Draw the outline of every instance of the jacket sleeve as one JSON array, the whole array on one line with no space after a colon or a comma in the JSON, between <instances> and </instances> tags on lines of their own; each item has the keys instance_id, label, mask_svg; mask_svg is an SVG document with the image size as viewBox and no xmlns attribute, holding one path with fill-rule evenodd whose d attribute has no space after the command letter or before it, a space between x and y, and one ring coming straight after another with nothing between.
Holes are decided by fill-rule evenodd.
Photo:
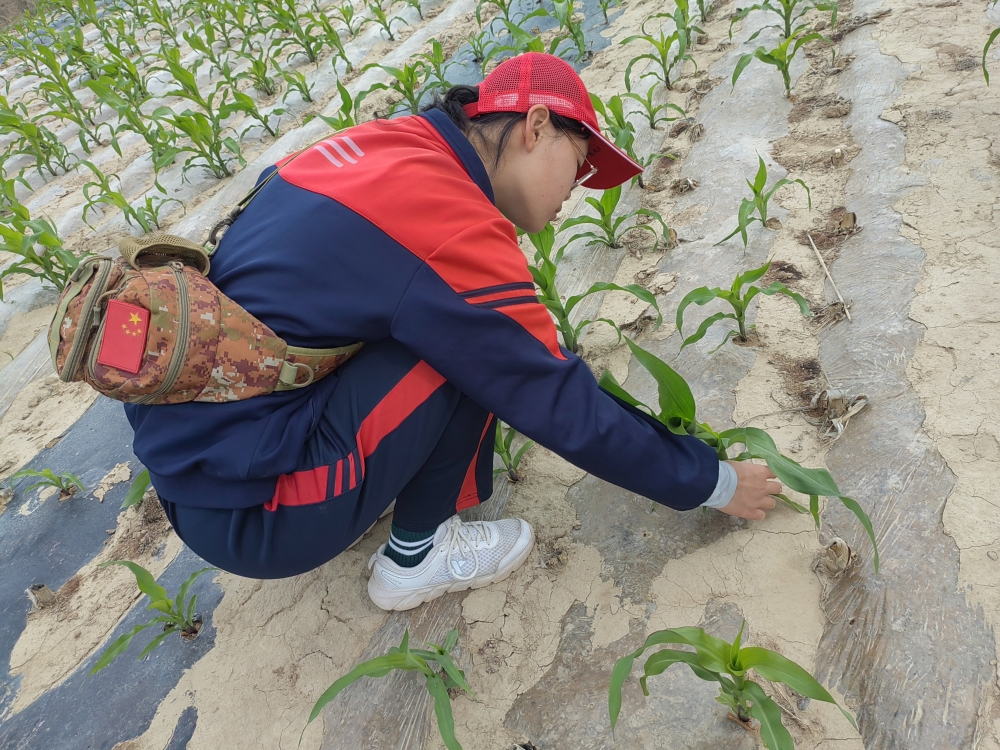
<instances>
[{"instance_id":1,"label":"jacket sleeve","mask_svg":"<svg viewBox=\"0 0 1000 750\"><path fill-rule=\"evenodd\" d=\"M601 389L584 361L558 345L555 327L546 309L537 300L523 254L514 246L521 268L486 286L458 291L437 272L446 262L428 262L416 273L400 302L391 325L391 334L458 388L515 429L579 467L604 480L678 510L696 508L711 497L719 482L721 464L713 450L692 436L676 436L651 417L619 401ZM488 263L489 254L483 252L480 260L467 255L473 265ZM503 260L513 270L519 262L508 252ZM478 280L489 276L481 266Z\"/></svg>"}]
</instances>

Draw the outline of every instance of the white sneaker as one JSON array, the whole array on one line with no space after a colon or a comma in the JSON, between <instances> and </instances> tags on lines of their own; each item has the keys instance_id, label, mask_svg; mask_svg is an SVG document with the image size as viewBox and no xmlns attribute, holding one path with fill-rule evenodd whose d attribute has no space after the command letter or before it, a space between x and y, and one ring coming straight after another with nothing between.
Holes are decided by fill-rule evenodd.
<instances>
[{"instance_id":1,"label":"white sneaker","mask_svg":"<svg viewBox=\"0 0 1000 750\"><path fill-rule=\"evenodd\" d=\"M433 539L433 546L423 561L413 568L401 567L383 553L387 545L380 546L368 563L372 573L368 583L368 591L373 603L385 610L408 610L447 593L480 588L505 579L526 560L533 546L533 528L522 519L505 519L494 522L463 522L457 514L439 526Z\"/></svg>"}]
</instances>

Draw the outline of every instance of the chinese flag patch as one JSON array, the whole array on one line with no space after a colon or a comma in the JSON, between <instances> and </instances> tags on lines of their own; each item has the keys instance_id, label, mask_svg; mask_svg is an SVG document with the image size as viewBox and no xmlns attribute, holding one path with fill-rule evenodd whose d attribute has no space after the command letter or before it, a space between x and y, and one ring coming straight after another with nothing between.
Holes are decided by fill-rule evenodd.
<instances>
[{"instance_id":1,"label":"chinese flag patch","mask_svg":"<svg viewBox=\"0 0 1000 750\"><path fill-rule=\"evenodd\" d=\"M141 307L111 299L107 305L104 334L97 359L99 363L128 373L137 374L140 370L146 347L147 335L150 315L149 311Z\"/></svg>"}]
</instances>

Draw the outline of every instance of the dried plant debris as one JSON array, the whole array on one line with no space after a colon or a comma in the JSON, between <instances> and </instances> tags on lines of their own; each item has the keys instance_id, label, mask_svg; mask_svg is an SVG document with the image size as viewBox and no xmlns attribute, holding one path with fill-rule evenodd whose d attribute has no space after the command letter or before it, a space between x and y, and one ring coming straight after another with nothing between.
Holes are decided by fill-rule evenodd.
<instances>
[{"instance_id":1,"label":"dried plant debris","mask_svg":"<svg viewBox=\"0 0 1000 750\"><path fill-rule=\"evenodd\" d=\"M800 245L811 247L809 236L822 254L825 262L829 265L836 259L838 252L827 252L836 249L849 237L861 231L862 227L858 224L856 214L842 206L832 209L823 227L799 232L796 238Z\"/></svg>"},{"instance_id":2,"label":"dried plant debris","mask_svg":"<svg viewBox=\"0 0 1000 750\"><path fill-rule=\"evenodd\" d=\"M696 142L702 139L705 134L705 129L704 125L700 123L696 123L687 130L689 141Z\"/></svg>"},{"instance_id":3,"label":"dried plant debris","mask_svg":"<svg viewBox=\"0 0 1000 750\"><path fill-rule=\"evenodd\" d=\"M45 583L37 583L31 585L26 591L34 609L38 609L49 606L55 602L55 594Z\"/></svg>"},{"instance_id":4,"label":"dried plant debris","mask_svg":"<svg viewBox=\"0 0 1000 750\"><path fill-rule=\"evenodd\" d=\"M840 21L835 31L828 37L835 43L842 41L848 34L864 26L876 23L881 19L892 12L891 9L875 12L877 13L856 15L852 18Z\"/></svg>"},{"instance_id":5,"label":"dried plant debris","mask_svg":"<svg viewBox=\"0 0 1000 750\"><path fill-rule=\"evenodd\" d=\"M852 103L838 95L823 95L821 96L803 96L797 99L788 117L789 123L796 123L817 115L827 118L837 118L846 116L850 111Z\"/></svg>"},{"instance_id":6,"label":"dried plant debris","mask_svg":"<svg viewBox=\"0 0 1000 750\"><path fill-rule=\"evenodd\" d=\"M834 537L818 556L813 569L824 569L827 573L836 575L845 571L856 561L857 557L847 542L839 537Z\"/></svg>"},{"instance_id":7,"label":"dried plant debris","mask_svg":"<svg viewBox=\"0 0 1000 750\"><path fill-rule=\"evenodd\" d=\"M847 318L847 314L844 302L836 301L814 311L815 320L819 325L820 330L826 329L825 328Z\"/></svg>"},{"instance_id":8,"label":"dried plant debris","mask_svg":"<svg viewBox=\"0 0 1000 750\"><path fill-rule=\"evenodd\" d=\"M795 401L792 408L804 410L811 409L812 400L822 385L823 377L822 367L817 358L795 358L779 353L768 357L769 362L777 367L782 376L786 392L794 397Z\"/></svg>"},{"instance_id":9,"label":"dried plant debris","mask_svg":"<svg viewBox=\"0 0 1000 750\"><path fill-rule=\"evenodd\" d=\"M834 441L843 434L850 420L867 406L869 399L866 394L850 395L842 390L829 388L821 391L814 396L810 404L813 411L821 411L823 415L818 421L808 420L819 426L823 437L833 437Z\"/></svg>"},{"instance_id":10,"label":"dried plant debris","mask_svg":"<svg viewBox=\"0 0 1000 750\"><path fill-rule=\"evenodd\" d=\"M701 184L699 182L690 178L682 178L673 181L670 186L671 191L675 194L681 194L686 193L698 188Z\"/></svg>"},{"instance_id":11,"label":"dried plant debris","mask_svg":"<svg viewBox=\"0 0 1000 750\"><path fill-rule=\"evenodd\" d=\"M690 117L686 117L675 122L668 132L668 135L674 139L689 129L695 124L694 119Z\"/></svg>"},{"instance_id":12,"label":"dried plant debris","mask_svg":"<svg viewBox=\"0 0 1000 750\"><path fill-rule=\"evenodd\" d=\"M761 279L761 286L765 287L776 281L788 284L801 280L804 276L802 272L793 264L789 262L781 260L772 260L768 271Z\"/></svg>"}]
</instances>

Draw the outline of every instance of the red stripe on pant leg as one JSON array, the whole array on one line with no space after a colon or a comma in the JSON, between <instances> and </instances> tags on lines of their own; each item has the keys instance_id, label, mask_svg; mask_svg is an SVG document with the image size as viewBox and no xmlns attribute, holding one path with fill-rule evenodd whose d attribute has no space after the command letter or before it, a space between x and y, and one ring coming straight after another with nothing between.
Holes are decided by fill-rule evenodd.
<instances>
[{"instance_id":1,"label":"red stripe on pant leg","mask_svg":"<svg viewBox=\"0 0 1000 750\"><path fill-rule=\"evenodd\" d=\"M438 389L445 381L444 377L437 373L426 363L421 361L403 377L375 407L362 422L357 437L357 442L363 458L372 454L382 439L394 430Z\"/></svg>"},{"instance_id":2,"label":"red stripe on pant leg","mask_svg":"<svg viewBox=\"0 0 1000 750\"><path fill-rule=\"evenodd\" d=\"M311 470L282 475L278 477L277 484L274 495L264 506L268 511L276 511L279 505L290 506L299 506L319 503L327 500L329 470L329 466L321 466Z\"/></svg>"},{"instance_id":3,"label":"red stripe on pant leg","mask_svg":"<svg viewBox=\"0 0 1000 750\"><path fill-rule=\"evenodd\" d=\"M343 458L337 462L335 469L334 492L334 497L339 496L342 492L342 466Z\"/></svg>"},{"instance_id":4,"label":"red stripe on pant leg","mask_svg":"<svg viewBox=\"0 0 1000 750\"><path fill-rule=\"evenodd\" d=\"M349 477L350 479L349 490L353 490L357 486L355 471L355 462L353 453L348 455L349 467Z\"/></svg>"},{"instance_id":5,"label":"red stripe on pant leg","mask_svg":"<svg viewBox=\"0 0 1000 750\"><path fill-rule=\"evenodd\" d=\"M486 423L475 453L466 474L456 505L456 512L472 507L479 504L479 495L476 480L476 469L483 441L492 422L493 414L488 414Z\"/></svg>"}]
</instances>

